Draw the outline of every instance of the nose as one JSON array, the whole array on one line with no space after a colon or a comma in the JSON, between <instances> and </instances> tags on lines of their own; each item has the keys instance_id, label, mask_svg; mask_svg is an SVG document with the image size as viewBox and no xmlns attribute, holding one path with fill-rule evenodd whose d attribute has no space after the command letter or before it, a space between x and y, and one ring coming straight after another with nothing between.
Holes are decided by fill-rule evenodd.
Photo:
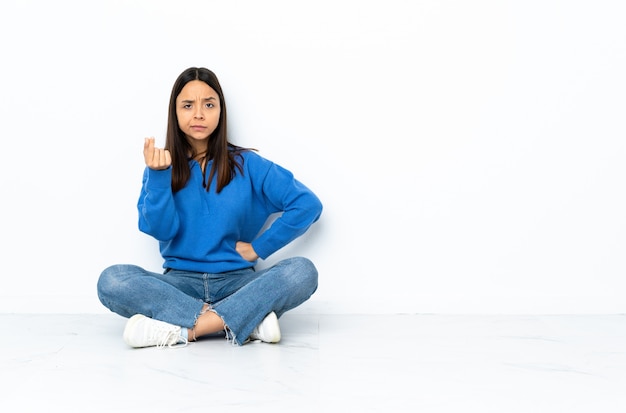
<instances>
[{"instance_id":1,"label":"nose","mask_svg":"<svg viewBox=\"0 0 626 413\"><path fill-rule=\"evenodd\" d=\"M203 113L202 108L198 108L195 110L194 117L196 119L203 119L204 117Z\"/></svg>"}]
</instances>

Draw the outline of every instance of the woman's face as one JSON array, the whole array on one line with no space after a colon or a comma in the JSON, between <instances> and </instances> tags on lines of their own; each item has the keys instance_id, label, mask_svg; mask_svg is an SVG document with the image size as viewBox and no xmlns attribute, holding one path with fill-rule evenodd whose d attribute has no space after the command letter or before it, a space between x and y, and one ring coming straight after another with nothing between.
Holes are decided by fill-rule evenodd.
<instances>
[{"instance_id":1,"label":"woman's face","mask_svg":"<svg viewBox=\"0 0 626 413\"><path fill-rule=\"evenodd\" d=\"M220 104L218 94L208 85L204 82L199 80L193 80L185 85L176 99L176 110L179 128L183 131L191 145L195 146L202 143L207 143L210 135L214 132L218 125L220 114Z\"/></svg>"}]
</instances>

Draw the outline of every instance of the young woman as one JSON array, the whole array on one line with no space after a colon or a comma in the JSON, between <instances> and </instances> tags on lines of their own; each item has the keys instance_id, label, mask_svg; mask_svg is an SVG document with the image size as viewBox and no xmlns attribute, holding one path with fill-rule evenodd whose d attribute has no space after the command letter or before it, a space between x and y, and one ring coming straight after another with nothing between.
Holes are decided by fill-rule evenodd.
<instances>
[{"instance_id":1,"label":"young woman","mask_svg":"<svg viewBox=\"0 0 626 413\"><path fill-rule=\"evenodd\" d=\"M105 269L98 280L97 289L100 302L112 311L129 319L123 333L124 341L132 347L169 346L188 343L202 336L225 331L227 338L239 346L253 339L275 344L281 337L278 317L306 301L317 290L318 272L311 261L302 257L289 258L262 270L254 269L258 259L265 259L304 233L320 216L323 207L317 196L284 168L258 155L255 150L237 146L228 141L226 104L219 81L213 72L205 68L192 67L182 72L174 83L171 94L165 148L155 147L154 138L146 138L143 151L146 165L138 203L139 229L159 241L160 251L164 260L163 273L155 273L134 265L119 264ZM269 217L278 217L267 227Z\"/></svg>"}]
</instances>

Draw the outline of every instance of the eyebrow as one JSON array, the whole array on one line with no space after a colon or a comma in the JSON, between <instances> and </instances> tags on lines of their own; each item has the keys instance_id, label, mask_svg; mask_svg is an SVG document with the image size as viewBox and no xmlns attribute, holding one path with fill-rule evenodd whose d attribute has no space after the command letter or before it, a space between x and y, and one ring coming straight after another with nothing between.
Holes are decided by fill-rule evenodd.
<instances>
[{"instance_id":1,"label":"eyebrow","mask_svg":"<svg viewBox=\"0 0 626 413\"><path fill-rule=\"evenodd\" d=\"M196 100L186 99L188 100L182 100L181 103L192 103ZM203 101L207 101L216 100L216 98L214 97L207 97L209 98L204 98Z\"/></svg>"}]
</instances>

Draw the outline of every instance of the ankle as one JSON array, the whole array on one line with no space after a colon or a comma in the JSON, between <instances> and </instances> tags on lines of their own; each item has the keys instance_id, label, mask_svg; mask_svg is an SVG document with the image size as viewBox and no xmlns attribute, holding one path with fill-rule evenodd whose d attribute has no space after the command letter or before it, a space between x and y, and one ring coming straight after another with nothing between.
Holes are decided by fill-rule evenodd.
<instances>
[{"instance_id":1,"label":"ankle","mask_svg":"<svg viewBox=\"0 0 626 413\"><path fill-rule=\"evenodd\" d=\"M193 328L189 329L188 330L187 338L189 342L193 342L197 341L195 329L195 325Z\"/></svg>"}]
</instances>

